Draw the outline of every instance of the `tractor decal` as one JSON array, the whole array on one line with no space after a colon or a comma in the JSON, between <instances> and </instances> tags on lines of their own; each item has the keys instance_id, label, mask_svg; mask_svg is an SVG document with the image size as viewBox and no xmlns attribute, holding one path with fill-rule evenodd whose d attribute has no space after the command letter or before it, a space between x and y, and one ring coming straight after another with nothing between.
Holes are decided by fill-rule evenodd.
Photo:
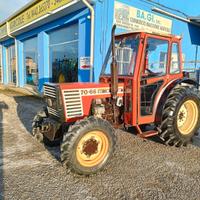
<instances>
[{"instance_id":1,"label":"tractor decal","mask_svg":"<svg viewBox=\"0 0 200 200\"><path fill-rule=\"evenodd\" d=\"M111 94L110 89L111 88L108 87L104 88L91 88L81 89L81 96L89 96L93 95L106 94ZM123 91L123 87L119 87L118 90L118 94L123 94L124 90Z\"/></svg>"}]
</instances>

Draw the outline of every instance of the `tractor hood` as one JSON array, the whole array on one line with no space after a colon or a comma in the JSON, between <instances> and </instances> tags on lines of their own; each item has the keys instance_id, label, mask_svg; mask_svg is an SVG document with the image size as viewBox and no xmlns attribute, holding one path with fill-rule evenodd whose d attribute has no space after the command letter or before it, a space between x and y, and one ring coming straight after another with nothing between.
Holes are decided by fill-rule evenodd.
<instances>
[{"instance_id":1,"label":"tractor hood","mask_svg":"<svg viewBox=\"0 0 200 200\"><path fill-rule=\"evenodd\" d=\"M64 108L65 118L66 122L72 122L76 120L78 119L76 118L83 118L89 115L91 110L92 101L95 99L110 98L111 96L111 88L109 83L61 83L56 86L60 88L60 92ZM124 94L124 85L125 84L121 83L118 86L118 96L123 96Z\"/></svg>"}]
</instances>

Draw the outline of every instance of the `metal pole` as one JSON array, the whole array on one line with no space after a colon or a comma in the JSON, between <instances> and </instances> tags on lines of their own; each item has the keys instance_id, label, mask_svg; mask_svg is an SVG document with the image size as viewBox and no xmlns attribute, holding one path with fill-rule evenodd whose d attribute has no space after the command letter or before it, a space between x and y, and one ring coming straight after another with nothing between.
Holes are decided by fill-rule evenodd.
<instances>
[{"instance_id":1,"label":"metal pole","mask_svg":"<svg viewBox=\"0 0 200 200\"><path fill-rule=\"evenodd\" d=\"M83 3L89 8L91 15L91 35L90 39L91 37L90 42L90 82L93 82L93 69L94 65L93 67L94 63L94 22L95 14L93 6L91 6L91 4L86 0L82 0Z\"/></svg>"},{"instance_id":2,"label":"metal pole","mask_svg":"<svg viewBox=\"0 0 200 200\"><path fill-rule=\"evenodd\" d=\"M196 45L195 58L195 65L196 75L196 79L199 84L199 80L200 76L199 78L200 73L199 66L197 69L197 65L198 51L198 45Z\"/></svg>"}]
</instances>

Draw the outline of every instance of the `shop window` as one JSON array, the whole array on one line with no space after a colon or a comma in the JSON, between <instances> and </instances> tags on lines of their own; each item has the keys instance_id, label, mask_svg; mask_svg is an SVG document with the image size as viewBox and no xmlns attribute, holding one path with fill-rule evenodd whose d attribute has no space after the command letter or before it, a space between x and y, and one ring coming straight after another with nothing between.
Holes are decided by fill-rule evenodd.
<instances>
[{"instance_id":1,"label":"shop window","mask_svg":"<svg viewBox=\"0 0 200 200\"><path fill-rule=\"evenodd\" d=\"M0 83L4 82L3 81L3 77L2 64L2 47L0 45Z\"/></svg>"},{"instance_id":2,"label":"shop window","mask_svg":"<svg viewBox=\"0 0 200 200\"><path fill-rule=\"evenodd\" d=\"M36 86L38 85L38 58L37 53L38 55L37 46L37 37L36 37L29 39L25 41L24 42L24 62L25 70L24 68L25 82L26 84Z\"/></svg>"},{"instance_id":3,"label":"shop window","mask_svg":"<svg viewBox=\"0 0 200 200\"><path fill-rule=\"evenodd\" d=\"M52 82L77 82L78 80L78 25L76 24L49 33L49 39L50 63L52 71Z\"/></svg>"},{"instance_id":4,"label":"shop window","mask_svg":"<svg viewBox=\"0 0 200 200\"><path fill-rule=\"evenodd\" d=\"M15 45L11 45L13 46L9 46L7 49L8 66L8 77L9 83L12 83L16 84L16 56L15 49Z\"/></svg>"}]
</instances>

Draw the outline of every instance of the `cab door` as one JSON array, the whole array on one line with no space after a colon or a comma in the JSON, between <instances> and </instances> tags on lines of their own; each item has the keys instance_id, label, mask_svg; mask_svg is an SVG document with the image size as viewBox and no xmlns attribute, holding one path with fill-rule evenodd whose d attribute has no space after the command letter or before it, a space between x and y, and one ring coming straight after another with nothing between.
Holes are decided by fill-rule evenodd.
<instances>
[{"instance_id":1,"label":"cab door","mask_svg":"<svg viewBox=\"0 0 200 200\"><path fill-rule=\"evenodd\" d=\"M168 70L169 61L168 63L169 57L169 49L170 43L169 39L164 38L157 36L146 35L147 36L144 42L143 56L141 61L139 77L138 84L138 120L138 124L142 124L154 122L155 115L155 111L154 107L157 96L158 97L159 93L168 81Z\"/></svg>"}]
</instances>

